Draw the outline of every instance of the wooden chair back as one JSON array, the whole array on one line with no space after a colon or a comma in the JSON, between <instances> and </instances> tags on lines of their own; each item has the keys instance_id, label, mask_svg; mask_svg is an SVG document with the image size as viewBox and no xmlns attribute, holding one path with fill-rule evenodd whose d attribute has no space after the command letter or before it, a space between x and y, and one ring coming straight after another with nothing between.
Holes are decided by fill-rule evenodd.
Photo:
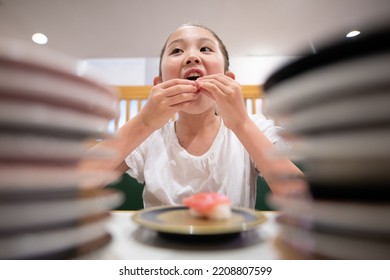
<instances>
[{"instance_id":1,"label":"wooden chair back","mask_svg":"<svg viewBox=\"0 0 390 280\"><path fill-rule=\"evenodd\" d=\"M141 110L143 106L146 102L150 93L152 86L118 86L119 94L119 98L117 107L119 111L114 123L114 129L117 130L120 126L122 124L127 121ZM261 86L257 85L243 85L242 88L243 97L248 110L248 112L255 114L256 113L260 113L259 109L261 106L261 102L259 102L263 97L263 91ZM176 118L173 116L173 120Z\"/></svg>"}]
</instances>

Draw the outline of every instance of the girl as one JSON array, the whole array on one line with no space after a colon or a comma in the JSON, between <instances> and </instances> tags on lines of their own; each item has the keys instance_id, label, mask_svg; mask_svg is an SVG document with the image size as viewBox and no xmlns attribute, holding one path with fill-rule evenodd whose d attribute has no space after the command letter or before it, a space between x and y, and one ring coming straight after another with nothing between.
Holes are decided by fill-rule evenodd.
<instances>
[{"instance_id":1,"label":"girl","mask_svg":"<svg viewBox=\"0 0 390 280\"><path fill-rule=\"evenodd\" d=\"M301 174L295 165L286 158L275 156L275 145L281 145L281 140L276 127L262 115L248 116L242 96L241 87L235 80L234 74L229 71L229 60L228 53L223 43L216 34L205 26L194 24L187 24L179 28L169 36L162 50L160 58L160 74L155 79L148 101L138 115L122 126L115 138L105 141L97 146L113 148L118 152L118 157L111 161L102 163L108 168L128 173L145 185L143 197L145 207L182 204L182 199L198 192L209 191L223 193L231 199L233 205L254 208L256 199L256 182L259 172L265 179L273 192L277 194L289 191L284 182L279 179L281 175ZM178 112L178 120L174 122L168 121Z\"/></svg>"}]
</instances>

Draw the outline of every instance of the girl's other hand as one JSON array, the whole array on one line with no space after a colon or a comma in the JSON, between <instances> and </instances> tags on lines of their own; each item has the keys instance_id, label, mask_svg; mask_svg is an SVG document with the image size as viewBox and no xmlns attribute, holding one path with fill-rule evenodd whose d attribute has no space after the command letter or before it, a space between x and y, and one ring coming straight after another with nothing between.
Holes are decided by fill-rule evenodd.
<instances>
[{"instance_id":1,"label":"girl's other hand","mask_svg":"<svg viewBox=\"0 0 390 280\"><path fill-rule=\"evenodd\" d=\"M212 98L216 101L218 107L219 113L223 119L225 125L229 128L233 130L237 127L241 125L248 117L248 116L243 98L242 93L241 85L232 78L227 75L221 74L213 74L206 76L202 77L196 80L196 82L203 93Z\"/></svg>"}]
</instances>

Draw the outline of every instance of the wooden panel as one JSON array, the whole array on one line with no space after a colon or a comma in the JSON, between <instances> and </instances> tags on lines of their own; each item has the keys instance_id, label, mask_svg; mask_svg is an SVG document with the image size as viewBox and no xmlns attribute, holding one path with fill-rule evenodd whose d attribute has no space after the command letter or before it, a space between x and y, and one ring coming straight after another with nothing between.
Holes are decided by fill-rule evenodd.
<instances>
[{"instance_id":1,"label":"wooden panel","mask_svg":"<svg viewBox=\"0 0 390 280\"><path fill-rule=\"evenodd\" d=\"M120 99L147 99L151 90L152 86L120 86L118 88L120 95ZM263 96L263 90L262 86L256 85L243 85L242 87L243 97L246 98L262 98Z\"/></svg>"},{"instance_id":2,"label":"wooden panel","mask_svg":"<svg viewBox=\"0 0 390 280\"><path fill-rule=\"evenodd\" d=\"M246 98L263 98L264 96L263 87L259 85L243 85L242 88L243 97Z\"/></svg>"},{"instance_id":3,"label":"wooden panel","mask_svg":"<svg viewBox=\"0 0 390 280\"><path fill-rule=\"evenodd\" d=\"M119 87L118 87L120 95L120 99L147 99L151 90L152 86L121 86Z\"/></svg>"}]
</instances>

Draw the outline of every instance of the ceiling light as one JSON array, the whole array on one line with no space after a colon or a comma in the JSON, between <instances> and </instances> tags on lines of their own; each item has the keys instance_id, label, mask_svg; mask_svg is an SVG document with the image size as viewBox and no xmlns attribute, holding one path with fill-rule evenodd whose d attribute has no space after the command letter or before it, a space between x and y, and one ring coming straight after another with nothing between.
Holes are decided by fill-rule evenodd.
<instances>
[{"instance_id":1,"label":"ceiling light","mask_svg":"<svg viewBox=\"0 0 390 280\"><path fill-rule=\"evenodd\" d=\"M355 31L351 31L345 36L349 38L354 37L360 34L360 31L354 30Z\"/></svg>"},{"instance_id":2,"label":"ceiling light","mask_svg":"<svg viewBox=\"0 0 390 280\"><path fill-rule=\"evenodd\" d=\"M47 36L41 33L35 33L34 35L33 33L32 39L35 43L40 44L45 44L49 41L48 40Z\"/></svg>"}]
</instances>

